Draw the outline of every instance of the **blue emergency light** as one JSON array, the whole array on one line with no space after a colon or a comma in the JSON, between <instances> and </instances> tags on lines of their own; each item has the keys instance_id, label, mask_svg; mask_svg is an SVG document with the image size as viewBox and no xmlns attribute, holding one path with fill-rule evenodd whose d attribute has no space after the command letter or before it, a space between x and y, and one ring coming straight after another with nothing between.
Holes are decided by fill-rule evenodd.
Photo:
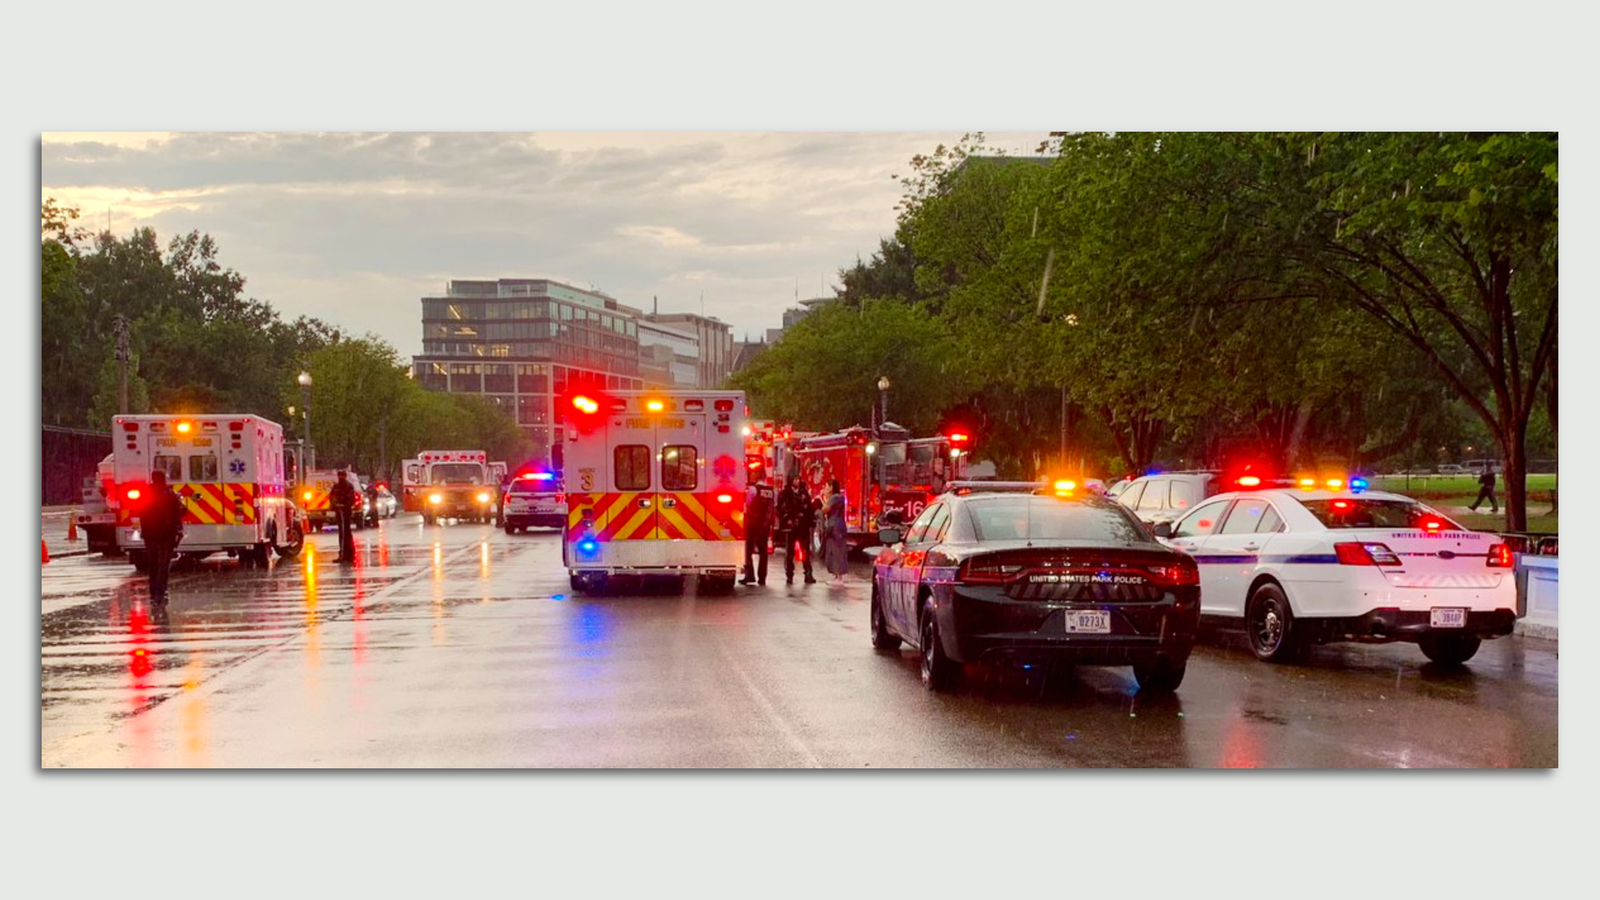
<instances>
[{"instance_id":1,"label":"blue emergency light","mask_svg":"<svg viewBox=\"0 0 1600 900\"><path fill-rule=\"evenodd\" d=\"M598 542L591 537L586 537L579 541L576 546L579 551L585 555L593 555L598 549Z\"/></svg>"},{"instance_id":2,"label":"blue emergency light","mask_svg":"<svg viewBox=\"0 0 1600 900\"><path fill-rule=\"evenodd\" d=\"M1365 479L1357 477L1352 477L1349 481L1349 488L1352 493L1358 493L1363 491L1368 487L1368 483Z\"/></svg>"}]
</instances>

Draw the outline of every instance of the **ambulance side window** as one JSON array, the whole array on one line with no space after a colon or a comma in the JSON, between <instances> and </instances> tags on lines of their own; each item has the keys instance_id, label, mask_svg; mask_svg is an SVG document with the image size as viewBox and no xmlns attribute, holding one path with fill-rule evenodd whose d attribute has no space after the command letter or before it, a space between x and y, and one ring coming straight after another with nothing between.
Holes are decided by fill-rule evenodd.
<instances>
[{"instance_id":1,"label":"ambulance side window","mask_svg":"<svg viewBox=\"0 0 1600 900\"><path fill-rule=\"evenodd\" d=\"M170 456L157 455L152 458L151 472L160 471L164 472L169 483L182 481L183 467L182 457L174 455Z\"/></svg>"},{"instance_id":2,"label":"ambulance side window","mask_svg":"<svg viewBox=\"0 0 1600 900\"><path fill-rule=\"evenodd\" d=\"M613 469L615 490L627 491L648 490L650 486L651 451L649 447L642 445L622 445L615 448Z\"/></svg>"},{"instance_id":3,"label":"ambulance side window","mask_svg":"<svg viewBox=\"0 0 1600 900\"><path fill-rule=\"evenodd\" d=\"M691 491L697 488L698 467L697 462L697 448L691 445L665 445L662 452L662 471L661 484L663 490L676 491Z\"/></svg>"}]
</instances>

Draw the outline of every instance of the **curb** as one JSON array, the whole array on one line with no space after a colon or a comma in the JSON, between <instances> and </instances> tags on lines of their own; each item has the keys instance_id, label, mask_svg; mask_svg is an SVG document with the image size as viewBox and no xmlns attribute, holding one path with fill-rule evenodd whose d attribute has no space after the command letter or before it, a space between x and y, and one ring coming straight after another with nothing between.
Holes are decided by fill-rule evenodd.
<instances>
[{"instance_id":1,"label":"curb","mask_svg":"<svg viewBox=\"0 0 1600 900\"><path fill-rule=\"evenodd\" d=\"M59 553L52 552L50 555L51 560L89 555L92 552L88 550L67 550Z\"/></svg>"},{"instance_id":2,"label":"curb","mask_svg":"<svg viewBox=\"0 0 1600 900\"><path fill-rule=\"evenodd\" d=\"M1554 641L1558 641L1558 626L1520 620L1514 625L1514 633L1530 637Z\"/></svg>"}]
</instances>

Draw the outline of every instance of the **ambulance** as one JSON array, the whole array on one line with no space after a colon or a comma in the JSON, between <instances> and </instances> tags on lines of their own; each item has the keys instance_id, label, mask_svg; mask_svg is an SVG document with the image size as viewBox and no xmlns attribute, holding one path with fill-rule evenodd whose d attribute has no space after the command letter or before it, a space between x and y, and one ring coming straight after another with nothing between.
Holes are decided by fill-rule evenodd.
<instances>
[{"instance_id":1,"label":"ambulance","mask_svg":"<svg viewBox=\"0 0 1600 900\"><path fill-rule=\"evenodd\" d=\"M746 477L744 419L747 413L743 391L577 391L562 399L565 486L568 514L563 539L563 557L574 591L602 592L611 576L623 575L694 575L705 590L731 590L743 560Z\"/></svg>"},{"instance_id":2,"label":"ambulance","mask_svg":"<svg viewBox=\"0 0 1600 900\"><path fill-rule=\"evenodd\" d=\"M304 481L295 487L295 500L304 513L307 520L314 529L337 525L337 513L332 504L331 491L337 481L337 469L319 469L308 472ZM356 499L350 525L354 531L374 521L362 486L363 481L355 471L346 470L348 480L356 490Z\"/></svg>"},{"instance_id":3,"label":"ambulance","mask_svg":"<svg viewBox=\"0 0 1600 900\"><path fill-rule=\"evenodd\" d=\"M404 510L421 512L425 523L431 525L448 518L460 521L488 522L497 521L500 492L484 450L424 450L415 458L404 460L402 468L403 484L402 501Z\"/></svg>"},{"instance_id":4,"label":"ambulance","mask_svg":"<svg viewBox=\"0 0 1600 900\"><path fill-rule=\"evenodd\" d=\"M206 414L198 415L121 415L113 418L113 471L117 518L116 543L140 572L148 566L138 520L141 507L151 497L151 473L163 470L169 486L185 504L184 534L178 550L193 559L221 551L250 563L265 565L272 550L285 559L295 557L303 547L305 527L302 515L289 496L285 486L282 426L262 417L243 414Z\"/></svg>"}]
</instances>

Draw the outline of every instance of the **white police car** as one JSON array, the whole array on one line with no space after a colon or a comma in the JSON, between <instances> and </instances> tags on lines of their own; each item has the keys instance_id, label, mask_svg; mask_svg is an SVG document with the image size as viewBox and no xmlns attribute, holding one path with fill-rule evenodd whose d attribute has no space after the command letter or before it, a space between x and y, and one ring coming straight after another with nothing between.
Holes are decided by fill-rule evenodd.
<instances>
[{"instance_id":1,"label":"white police car","mask_svg":"<svg viewBox=\"0 0 1600 900\"><path fill-rule=\"evenodd\" d=\"M1155 533L1164 544L1191 554L1201 571L1202 617L1244 626L1251 648L1261 660L1290 659L1307 644L1335 641L1415 642L1430 661L1456 665L1472 657L1483 639L1510 635L1520 612L1513 574L1514 553L1497 535L1468 530L1416 500L1396 494L1366 491L1362 479L1325 481L1283 482L1297 486L1258 488L1262 480L1249 477L1243 489L1210 497L1173 523L1157 523Z\"/></svg>"}]
</instances>

